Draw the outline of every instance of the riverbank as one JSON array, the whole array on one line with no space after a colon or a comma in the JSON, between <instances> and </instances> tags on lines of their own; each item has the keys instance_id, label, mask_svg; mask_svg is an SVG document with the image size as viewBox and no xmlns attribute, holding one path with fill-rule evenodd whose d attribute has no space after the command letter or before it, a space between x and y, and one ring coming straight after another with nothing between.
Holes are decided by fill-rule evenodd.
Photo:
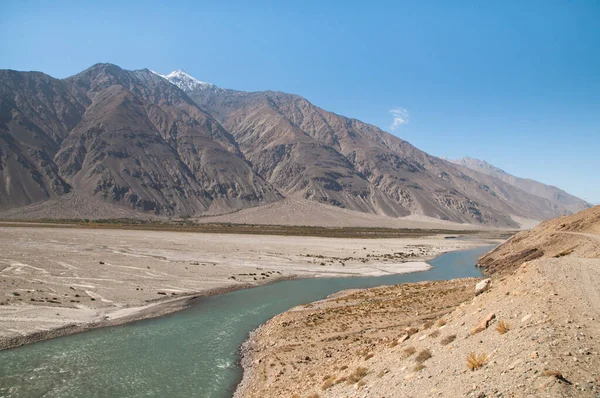
<instances>
[{"instance_id":1,"label":"riverbank","mask_svg":"<svg viewBox=\"0 0 600 398\"><path fill-rule=\"evenodd\" d=\"M316 238L308 237L219 234L198 234L185 232L54 228L0 227L0 348L7 348L99 327L109 326L162 315L186 308L199 298L263 284L281 279L334 276L371 276L422 271L430 268L424 261L447 251L465 249L485 242L484 237L473 237L468 240L446 239L444 235L397 239Z\"/></svg>"},{"instance_id":2,"label":"riverbank","mask_svg":"<svg viewBox=\"0 0 600 398\"><path fill-rule=\"evenodd\" d=\"M244 377L234 397L370 397L440 396L495 397L519 396L596 397L600 391L600 321L600 212L598 207L575 215L545 222L531 231L517 235L483 258L483 262L492 278L480 285L476 295L476 279L458 279L441 282L426 282L386 287L346 291L324 300L296 307L271 319L251 334L243 349ZM540 253L532 259L531 254L535 248Z\"/></svg>"},{"instance_id":3,"label":"riverbank","mask_svg":"<svg viewBox=\"0 0 600 398\"><path fill-rule=\"evenodd\" d=\"M474 288L479 278L466 278L447 281L421 282L367 289L359 289L340 292L324 300L297 307L275 317L251 333L241 350L242 364L244 375L233 398L290 396L295 397L317 396L335 385L344 384L352 387L329 396L348 396L364 383L362 379L368 374L374 374L372 366L391 350L399 351L398 345L407 340L413 334L424 329L434 334L441 319L463 302L474 297ZM381 368L375 377L383 377L385 370Z\"/></svg>"}]
</instances>

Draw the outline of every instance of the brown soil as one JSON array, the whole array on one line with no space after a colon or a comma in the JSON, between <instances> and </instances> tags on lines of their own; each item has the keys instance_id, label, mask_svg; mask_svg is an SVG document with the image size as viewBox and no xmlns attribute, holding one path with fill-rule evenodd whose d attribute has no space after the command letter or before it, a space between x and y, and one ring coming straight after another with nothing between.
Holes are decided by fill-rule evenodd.
<instances>
[{"instance_id":1,"label":"brown soil","mask_svg":"<svg viewBox=\"0 0 600 398\"><path fill-rule=\"evenodd\" d=\"M474 298L474 280L414 284L347 292L311 306L298 307L276 317L253 333L244 350L245 377L236 393L236 397L420 397L429 396L508 397L537 396L560 397L597 397L600 393L600 261L597 255L600 245L598 207L571 217L547 223L516 241L512 239L493 252L497 262L490 288ZM501 253L508 253L518 244L515 253L530 248L542 248L544 255L532 261L510 257L506 271L499 268L502 261ZM570 252L557 257L565 247L571 248Z\"/></svg>"},{"instance_id":2,"label":"brown soil","mask_svg":"<svg viewBox=\"0 0 600 398\"><path fill-rule=\"evenodd\" d=\"M521 232L511 238L506 242L480 259L479 266L484 267L487 274L512 272L525 261L529 261L538 258L558 258L570 255L582 258L600 258L600 246L598 242L600 231L600 205L572 215L543 222L530 231Z\"/></svg>"}]
</instances>

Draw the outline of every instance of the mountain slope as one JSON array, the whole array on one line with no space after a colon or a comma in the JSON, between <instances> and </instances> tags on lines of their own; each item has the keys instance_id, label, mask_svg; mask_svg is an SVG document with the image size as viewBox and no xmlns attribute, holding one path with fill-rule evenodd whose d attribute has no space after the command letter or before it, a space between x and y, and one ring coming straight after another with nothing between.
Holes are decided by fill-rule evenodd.
<instances>
[{"instance_id":1,"label":"mountain slope","mask_svg":"<svg viewBox=\"0 0 600 398\"><path fill-rule=\"evenodd\" d=\"M225 89L196 79L181 70L164 76L148 70L128 71L111 64L98 64L74 76L61 80L36 72L0 71L0 78L0 195L0 211L46 201L54 201L70 192L76 192L57 202L63 209L68 198L76 198L80 205L85 199L130 210L169 216L221 214L278 201L285 197L295 200L308 200L345 209L383 216L400 217L415 214L456 222L515 228L517 218L542 219L570 213L567 207L519 188L501 179L431 156L408 143L371 125L326 111L295 95L269 91L250 93Z\"/></svg>"},{"instance_id":2,"label":"mountain slope","mask_svg":"<svg viewBox=\"0 0 600 398\"><path fill-rule=\"evenodd\" d=\"M68 85L41 73L33 72L26 73L7 70L0 70L0 182L0 208L20 206L58 196L70 191L71 187L64 181L52 159L60 147L61 141L80 120L85 104L85 99L72 94Z\"/></svg>"},{"instance_id":3,"label":"mountain slope","mask_svg":"<svg viewBox=\"0 0 600 398\"><path fill-rule=\"evenodd\" d=\"M581 258L600 258L600 206L595 206L575 214L546 221L540 224L531 230L521 232L510 239L494 250L488 253L479 260L479 266L483 267L487 274L502 274L509 273L525 262L541 258L547 259L574 256Z\"/></svg>"},{"instance_id":4,"label":"mountain slope","mask_svg":"<svg viewBox=\"0 0 600 398\"><path fill-rule=\"evenodd\" d=\"M244 154L252 161L256 171L284 193L350 209L391 216L398 216L415 213L457 222L479 223L503 226L517 226L509 215L541 219L567 214L567 210L493 177L463 169L447 161L428 155L406 142L371 125L328 112L315 106L302 97L278 92L264 92L250 93L219 89L214 86L196 88L186 91L198 105L216 117L237 139ZM297 173L289 173L301 158L302 171L309 170L297 184ZM304 146L311 142L310 150L315 159L307 158ZM341 185L331 184L329 180L344 181ZM314 168L325 175L311 173Z\"/></svg>"},{"instance_id":5,"label":"mountain slope","mask_svg":"<svg viewBox=\"0 0 600 398\"><path fill-rule=\"evenodd\" d=\"M147 70L129 72L110 64L98 64L75 76L60 81L43 75L53 86L40 92L48 93L51 98L69 97L61 89L76 99L69 125L60 118L52 124L26 125L29 129L17 129L8 114L2 120L19 145L29 142L28 136L40 136L46 139L39 155L57 175L55 179L88 196L135 209L169 215L221 213L269 202L280 199L280 194L254 172L239 150L234 139L217 121L197 107L183 91ZM11 103L23 97L35 97L8 87L3 93L2 100ZM12 183L7 185L12 191L5 194L7 207L23 196L13 190ZM22 205L45 199L52 195L46 193L15 204ZM45 121L56 113L43 109L39 119ZM21 77L16 71L6 79L9 83ZM7 158L18 157L16 150L6 150ZM50 184L41 181L40 190L49 191Z\"/></svg>"},{"instance_id":6,"label":"mountain slope","mask_svg":"<svg viewBox=\"0 0 600 398\"><path fill-rule=\"evenodd\" d=\"M516 177L490 164L485 161L468 157L450 161L456 164L499 179L524 191L536 196L544 198L548 200L558 207L563 207L571 213L575 213L581 210L591 207L589 203L562 190L554 186L548 185L542 183L531 179Z\"/></svg>"}]
</instances>

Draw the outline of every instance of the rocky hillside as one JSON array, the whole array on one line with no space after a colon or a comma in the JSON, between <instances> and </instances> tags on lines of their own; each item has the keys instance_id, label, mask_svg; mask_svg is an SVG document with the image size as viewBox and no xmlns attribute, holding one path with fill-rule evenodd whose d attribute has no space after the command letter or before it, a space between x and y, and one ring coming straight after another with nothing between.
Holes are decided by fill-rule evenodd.
<instances>
[{"instance_id":1,"label":"rocky hillside","mask_svg":"<svg viewBox=\"0 0 600 398\"><path fill-rule=\"evenodd\" d=\"M133 209L161 214L222 213L281 199L280 194L253 171L231 135L215 120L203 111L182 91L164 79L147 70L130 72L109 64L99 64L75 76L62 80L54 79L44 74L3 71L0 75L3 103L0 124L0 172L5 183L0 202L4 208L15 207L58 196L74 189L80 196L92 197Z\"/></svg>"},{"instance_id":2,"label":"rocky hillside","mask_svg":"<svg viewBox=\"0 0 600 398\"><path fill-rule=\"evenodd\" d=\"M485 161L468 157L450 161L456 164L487 175L494 177L533 195L547 199L559 208L563 207L570 212L575 213L592 206L585 201L570 194L554 186L548 185L531 179L516 177L492 165Z\"/></svg>"},{"instance_id":3,"label":"rocky hillside","mask_svg":"<svg viewBox=\"0 0 600 398\"><path fill-rule=\"evenodd\" d=\"M406 142L371 125L325 111L299 96L277 92L264 92L250 93L221 89L214 87L197 87L187 92L194 101L213 115L234 135L246 157L250 159L256 171L286 195L293 195L350 209L392 216L420 214L451 221L497 225L516 225L508 215L522 216L537 219L544 219L568 213L566 209L552 204L549 200L535 196L493 177L457 166L445 160L428 155Z\"/></svg>"},{"instance_id":4,"label":"rocky hillside","mask_svg":"<svg viewBox=\"0 0 600 398\"><path fill-rule=\"evenodd\" d=\"M594 208L573 216L548 222L528 234L521 234L519 244L524 248L541 244L547 253L561 253L565 244L573 250L559 256L551 255L532 260L507 261L505 270L500 270L504 250L515 245L514 237L494 252L499 261L492 278L484 280L462 279L440 282L426 282L343 292L321 301L297 307L272 319L252 334L244 349L244 377L235 397L266 397L289 396L300 398L315 397L505 397L524 396L547 397L597 397L600 392L600 230L599 208ZM558 227L565 239L560 241L550 239Z\"/></svg>"},{"instance_id":5,"label":"rocky hillside","mask_svg":"<svg viewBox=\"0 0 600 398\"><path fill-rule=\"evenodd\" d=\"M224 89L197 80L180 70L164 76L148 70L128 71L111 64L98 64L74 76L60 80L38 72L0 71L0 202L0 212L43 202L61 203L61 209L70 198L76 198L75 207L87 200L100 210L115 205L121 209L162 216L185 216L221 214L275 202L285 198L307 200L354 211L389 217L399 217L416 214L453 222L515 228L519 217L539 220L570 213L569 208L528 192L498 178L428 155L406 142L371 125L325 111L299 96L277 92L250 93ZM78 215L89 205L74 210ZM36 209L51 209L56 206L48 205Z\"/></svg>"},{"instance_id":6,"label":"rocky hillside","mask_svg":"<svg viewBox=\"0 0 600 398\"><path fill-rule=\"evenodd\" d=\"M524 262L540 258L560 258L566 256L575 256L581 258L600 258L600 206L596 206L572 215L546 221L541 223L532 230L520 232L512 237L505 243L481 258L478 265L483 267L486 273L492 275L496 273L502 274L514 271Z\"/></svg>"}]
</instances>

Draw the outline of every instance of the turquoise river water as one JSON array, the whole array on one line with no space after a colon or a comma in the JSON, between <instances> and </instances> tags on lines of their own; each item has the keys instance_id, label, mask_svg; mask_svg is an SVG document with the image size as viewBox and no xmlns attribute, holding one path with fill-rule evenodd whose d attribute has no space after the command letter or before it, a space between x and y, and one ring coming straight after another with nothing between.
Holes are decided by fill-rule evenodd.
<instances>
[{"instance_id":1,"label":"turquoise river water","mask_svg":"<svg viewBox=\"0 0 600 398\"><path fill-rule=\"evenodd\" d=\"M230 397L241 379L242 371L239 365L239 348L251 331L272 317L297 305L318 300L338 291L351 288L362 288L411 282L482 276L475 265L479 257L494 246L486 246L464 251L450 252L428 262L434 267L426 272L375 277L345 278L318 278L283 281L202 299L195 305L185 310L162 317L62 337L0 352L0 397L132 397L145 396L168 397Z\"/></svg>"}]
</instances>

